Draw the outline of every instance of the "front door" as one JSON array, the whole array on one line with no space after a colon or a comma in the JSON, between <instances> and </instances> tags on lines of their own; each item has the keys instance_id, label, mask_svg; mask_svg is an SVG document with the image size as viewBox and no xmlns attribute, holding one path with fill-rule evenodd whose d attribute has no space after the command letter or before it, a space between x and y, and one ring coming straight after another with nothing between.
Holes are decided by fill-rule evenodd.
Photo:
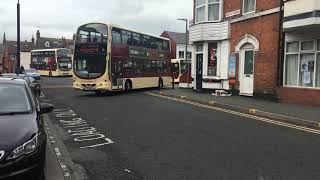
<instances>
[{"instance_id":1,"label":"front door","mask_svg":"<svg viewBox=\"0 0 320 180\"><path fill-rule=\"evenodd\" d=\"M111 70L112 74L111 72L112 84L112 90L121 90L123 89L123 85L122 70L122 65L121 61L111 61Z\"/></svg>"},{"instance_id":2,"label":"front door","mask_svg":"<svg viewBox=\"0 0 320 180\"><path fill-rule=\"evenodd\" d=\"M203 73L203 54L197 54L196 57L196 89L202 89Z\"/></svg>"},{"instance_id":3,"label":"front door","mask_svg":"<svg viewBox=\"0 0 320 180\"><path fill-rule=\"evenodd\" d=\"M249 96L253 96L254 88L254 52L251 48L250 50L245 49L241 51L240 58L240 69L239 73L240 81L240 95Z\"/></svg>"}]
</instances>

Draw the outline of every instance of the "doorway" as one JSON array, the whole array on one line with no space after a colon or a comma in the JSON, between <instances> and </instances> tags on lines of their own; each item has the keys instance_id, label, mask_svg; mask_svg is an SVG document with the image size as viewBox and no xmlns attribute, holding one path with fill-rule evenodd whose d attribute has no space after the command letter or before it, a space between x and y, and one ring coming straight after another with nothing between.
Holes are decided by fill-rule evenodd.
<instances>
[{"instance_id":1,"label":"doorway","mask_svg":"<svg viewBox=\"0 0 320 180\"><path fill-rule=\"evenodd\" d=\"M246 44L240 51L240 69L239 73L240 81L240 88L239 86L240 91L240 95L249 96L253 96L254 90L254 61L255 55L253 47L251 44Z\"/></svg>"},{"instance_id":2,"label":"doorway","mask_svg":"<svg viewBox=\"0 0 320 180\"><path fill-rule=\"evenodd\" d=\"M203 75L203 54L196 54L196 89L202 89Z\"/></svg>"}]
</instances>

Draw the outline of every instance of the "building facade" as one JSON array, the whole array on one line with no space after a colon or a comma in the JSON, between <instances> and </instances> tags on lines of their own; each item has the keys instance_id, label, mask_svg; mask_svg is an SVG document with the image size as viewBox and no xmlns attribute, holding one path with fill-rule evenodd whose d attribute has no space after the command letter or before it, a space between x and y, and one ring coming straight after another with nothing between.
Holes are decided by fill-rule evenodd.
<instances>
[{"instance_id":1,"label":"building facade","mask_svg":"<svg viewBox=\"0 0 320 180\"><path fill-rule=\"evenodd\" d=\"M226 17L229 21L231 25L230 56L236 59L236 77L234 86L240 95L261 97L276 100L278 100L277 85L278 79L279 57L280 31L280 12L281 0L230 0L225 1Z\"/></svg>"},{"instance_id":2,"label":"building facade","mask_svg":"<svg viewBox=\"0 0 320 180\"><path fill-rule=\"evenodd\" d=\"M195 89L200 88L233 90L241 95L250 96L259 96L277 99L278 64L279 60L278 53L279 46L280 18L280 0L194 0L194 24L190 28L190 39L193 44L193 49L194 55L192 59L193 63L193 70L192 74L194 78Z\"/></svg>"},{"instance_id":3,"label":"building facade","mask_svg":"<svg viewBox=\"0 0 320 180\"><path fill-rule=\"evenodd\" d=\"M320 33L320 0L296 0L294 1L285 1L284 6L284 14L283 27L285 34L285 44L282 79L283 79L282 86L279 91L280 93L280 98L282 102L306 104L309 105L320 105Z\"/></svg>"},{"instance_id":4,"label":"building facade","mask_svg":"<svg viewBox=\"0 0 320 180\"><path fill-rule=\"evenodd\" d=\"M3 72L3 56L4 48L3 44L0 44L0 73Z\"/></svg>"},{"instance_id":5,"label":"building facade","mask_svg":"<svg viewBox=\"0 0 320 180\"><path fill-rule=\"evenodd\" d=\"M59 38L54 38L42 37L40 31L41 30L37 30L36 35L36 39L32 38L32 41L35 46L36 49L50 49L63 48L67 48L74 52L74 48L75 36L74 34L73 39L66 39L65 37Z\"/></svg>"},{"instance_id":6,"label":"building facade","mask_svg":"<svg viewBox=\"0 0 320 180\"><path fill-rule=\"evenodd\" d=\"M190 27L190 42L192 45L192 69L193 87L198 90L203 89L222 89L229 90L228 69L228 61L230 49L230 25L229 21L225 19L224 12L225 14L224 6L225 8L224 0L194 0L194 16L193 23Z\"/></svg>"},{"instance_id":7,"label":"building facade","mask_svg":"<svg viewBox=\"0 0 320 180\"><path fill-rule=\"evenodd\" d=\"M17 42L15 41L10 41L4 40L3 45L4 43L3 62L3 72L11 73L15 73L17 64ZM24 42L20 42L21 47L20 56L20 60L21 66L22 66L26 69L30 68L31 54L31 50L34 49L34 44L33 46L32 42L22 41Z\"/></svg>"}]
</instances>

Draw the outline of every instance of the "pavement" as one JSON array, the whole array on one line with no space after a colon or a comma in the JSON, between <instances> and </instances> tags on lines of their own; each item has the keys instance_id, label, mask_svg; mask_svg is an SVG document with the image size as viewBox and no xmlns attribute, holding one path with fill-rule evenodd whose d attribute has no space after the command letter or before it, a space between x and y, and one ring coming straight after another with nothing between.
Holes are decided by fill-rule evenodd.
<instances>
[{"instance_id":1,"label":"pavement","mask_svg":"<svg viewBox=\"0 0 320 180\"><path fill-rule=\"evenodd\" d=\"M46 179L49 180L65 180L60 164L58 161L55 153L53 147L48 139L47 149L46 160Z\"/></svg>"},{"instance_id":2,"label":"pavement","mask_svg":"<svg viewBox=\"0 0 320 180\"><path fill-rule=\"evenodd\" d=\"M55 136L61 139L66 151L76 168L72 169L80 172L82 179L105 180L115 180L119 179L130 180L195 180L206 180L210 179L219 180L241 179L250 180L285 180L318 179L320 175L320 155L318 151L320 147L319 130L308 131L304 128L274 123L270 120L264 122L262 118L224 111L195 103L193 103L149 95L154 90L143 90L135 91L129 94L113 93L97 96L93 93L83 92L73 90L70 85L73 80L67 79L46 78L42 81L44 89L44 100L55 105L56 111L49 115L52 126L56 128ZM57 88L46 88L54 85Z\"/></svg>"},{"instance_id":3,"label":"pavement","mask_svg":"<svg viewBox=\"0 0 320 180\"><path fill-rule=\"evenodd\" d=\"M247 113L269 118L276 120L283 121L306 126L314 128L320 128L320 109L319 107L299 105L279 103L274 102L261 99L257 99L250 97L238 96L224 97L218 96L214 96L210 93L206 92L197 92L191 89L181 89L177 88L175 89L164 89L160 91L155 91L151 92L154 93L177 98L184 99L205 104L207 104L241 112Z\"/></svg>"}]
</instances>

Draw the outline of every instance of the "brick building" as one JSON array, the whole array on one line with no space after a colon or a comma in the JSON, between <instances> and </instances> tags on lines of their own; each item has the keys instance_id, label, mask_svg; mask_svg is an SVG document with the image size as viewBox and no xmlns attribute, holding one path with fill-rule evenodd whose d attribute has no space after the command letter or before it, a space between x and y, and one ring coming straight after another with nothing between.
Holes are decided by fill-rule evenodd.
<instances>
[{"instance_id":1,"label":"brick building","mask_svg":"<svg viewBox=\"0 0 320 180\"><path fill-rule=\"evenodd\" d=\"M283 81L279 89L280 99L282 102L295 103L320 106L320 37L319 33L320 27L320 5L319 0L297 0L293 1L285 1L284 6L284 12L283 27L285 34L285 48L284 55L282 79Z\"/></svg>"},{"instance_id":2,"label":"brick building","mask_svg":"<svg viewBox=\"0 0 320 180\"><path fill-rule=\"evenodd\" d=\"M0 44L0 73L3 72L3 56L4 48L3 44Z\"/></svg>"},{"instance_id":3,"label":"brick building","mask_svg":"<svg viewBox=\"0 0 320 180\"><path fill-rule=\"evenodd\" d=\"M72 53L74 50L74 46L75 36L73 36L73 39L66 39L65 37L59 38L54 38L42 37L40 31L41 30L37 30L36 35L36 39L32 38L32 42L34 43L36 49L49 49L62 48L66 48L71 49Z\"/></svg>"},{"instance_id":4,"label":"brick building","mask_svg":"<svg viewBox=\"0 0 320 180\"><path fill-rule=\"evenodd\" d=\"M228 90L234 87L237 92L241 95L250 96L259 96L277 99L278 66L279 58L278 59L280 20L280 0L194 0L194 20L195 24L190 27L190 39L194 46L193 66L193 70L192 74L195 80L194 83L196 89L206 88L211 89L224 89Z\"/></svg>"},{"instance_id":5,"label":"brick building","mask_svg":"<svg viewBox=\"0 0 320 180\"><path fill-rule=\"evenodd\" d=\"M276 100L278 97L277 90L278 74L280 34L280 0L229 0L225 2L225 9L226 13L229 13L229 17L226 17L229 21L231 25L230 53L231 57L235 57L236 61L236 81L235 86L241 95L268 97Z\"/></svg>"}]
</instances>

